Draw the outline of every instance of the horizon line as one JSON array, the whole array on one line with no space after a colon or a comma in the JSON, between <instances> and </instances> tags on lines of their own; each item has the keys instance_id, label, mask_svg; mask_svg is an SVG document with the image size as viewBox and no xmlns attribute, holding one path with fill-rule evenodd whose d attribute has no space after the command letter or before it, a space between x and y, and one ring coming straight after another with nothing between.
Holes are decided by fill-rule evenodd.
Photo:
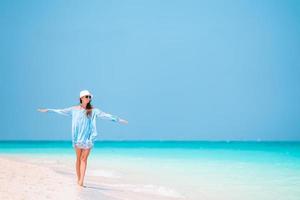
<instances>
[{"instance_id":1,"label":"horizon line","mask_svg":"<svg viewBox=\"0 0 300 200\"><path fill-rule=\"evenodd\" d=\"M199 139L195 140L169 139L164 140L160 139L141 139L143 140L135 139L131 139L129 140L97 140L94 142L300 142L300 139L294 140L287 139L279 140L260 140L262 139L256 140L241 140L237 139L229 140L203 140ZM0 138L0 142L73 142L70 140L56 140L40 139L36 140L24 139L9 139L1 140Z\"/></svg>"}]
</instances>

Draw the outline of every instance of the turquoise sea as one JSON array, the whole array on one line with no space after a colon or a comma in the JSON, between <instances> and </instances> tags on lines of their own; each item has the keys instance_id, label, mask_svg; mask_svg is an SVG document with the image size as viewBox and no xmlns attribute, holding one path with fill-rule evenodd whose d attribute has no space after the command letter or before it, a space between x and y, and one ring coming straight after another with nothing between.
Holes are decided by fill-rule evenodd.
<instances>
[{"instance_id":1,"label":"turquoise sea","mask_svg":"<svg viewBox=\"0 0 300 200\"><path fill-rule=\"evenodd\" d=\"M153 186L154 190L160 194L172 197L181 197L192 200L201 199L247 199L266 200L270 199L299 200L300 194L300 142L275 142L216 141L101 141L97 141L90 154L87 174L91 176L100 176L110 178L117 178L127 183L124 187L142 185ZM75 158L75 154L70 141L0 141L0 155L20 155L72 163Z\"/></svg>"}]
</instances>

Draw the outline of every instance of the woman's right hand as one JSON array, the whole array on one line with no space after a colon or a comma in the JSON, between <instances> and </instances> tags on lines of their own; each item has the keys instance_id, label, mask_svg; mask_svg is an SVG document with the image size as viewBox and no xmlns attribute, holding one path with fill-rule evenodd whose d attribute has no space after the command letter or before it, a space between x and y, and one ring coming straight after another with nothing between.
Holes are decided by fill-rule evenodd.
<instances>
[{"instance_id":1,"label":"woman's right hand","mask_svg":"<svg viewBox=\"0 0 300 200\"><path fill-rule=\"evenodd\" d=\"M39 112L48 112L48 109L38 109Z\"/></svg>"}]
</instances>

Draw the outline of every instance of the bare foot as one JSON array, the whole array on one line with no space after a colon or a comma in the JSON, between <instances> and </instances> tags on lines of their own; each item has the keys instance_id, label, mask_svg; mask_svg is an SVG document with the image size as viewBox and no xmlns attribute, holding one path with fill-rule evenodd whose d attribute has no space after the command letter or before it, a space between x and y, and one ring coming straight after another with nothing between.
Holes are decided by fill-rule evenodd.
<instances>
[{"instance_id":1,"label":"bare foot","mask_svg":"<svg viewBox=\"0 0 300 200\"><path fill-rule=\"evenodd\" d=\"M77 184L82 187L84 187L83 184L83 182L82 181L78 181Z\"/></svg>"}]
</instances>

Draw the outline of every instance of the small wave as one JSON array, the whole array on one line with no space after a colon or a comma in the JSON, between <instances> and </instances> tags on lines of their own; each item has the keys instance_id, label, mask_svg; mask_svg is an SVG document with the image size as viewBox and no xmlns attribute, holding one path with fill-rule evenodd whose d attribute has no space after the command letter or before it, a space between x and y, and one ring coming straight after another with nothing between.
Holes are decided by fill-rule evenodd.
<instances>
[{"instance_id":1,"label":"small wave","mask_svg":"<svg viewBox=\"0 0 300 200\"><path fill-rule=\"evenodd\" d=\"M172 189L162 186L149 184L145 185L124 184L106 184L107 186L114 187L122 188L123 189L129 191L141 193L145 193L150 194L163 196L177 198L183 198L184 196Z\"/></svg>"}]
</instances>

